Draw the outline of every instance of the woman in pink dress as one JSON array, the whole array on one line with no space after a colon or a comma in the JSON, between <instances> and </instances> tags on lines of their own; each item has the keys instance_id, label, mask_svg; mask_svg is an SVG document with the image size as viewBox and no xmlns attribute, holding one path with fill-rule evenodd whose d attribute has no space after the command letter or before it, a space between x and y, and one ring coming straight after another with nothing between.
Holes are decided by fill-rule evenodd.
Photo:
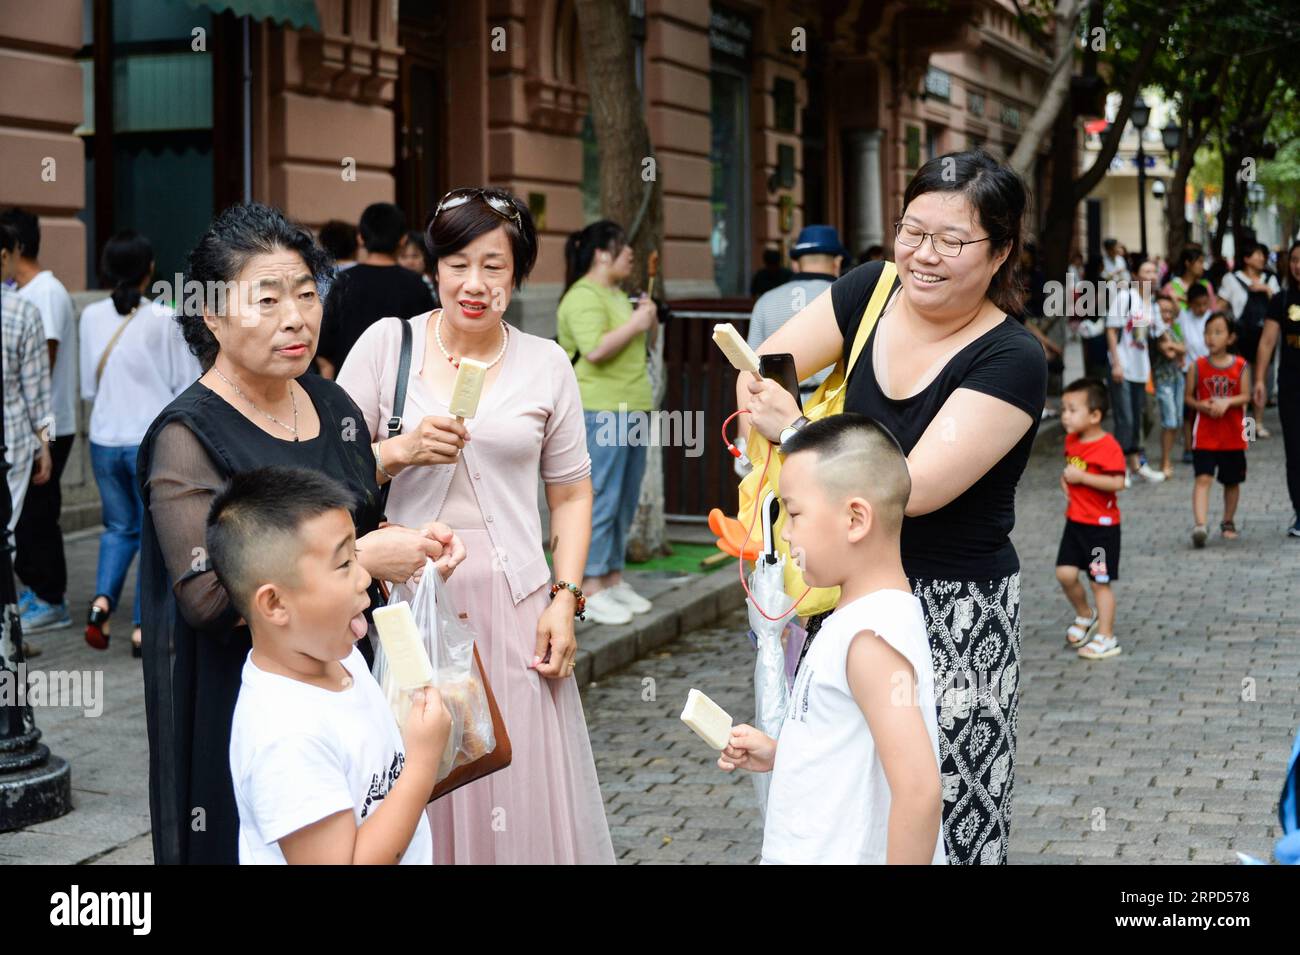
<instances>
[{"instance_id":1,"label":"woman in pink dress","mask_svg":"<svg viewBox=\"0 0 1300 955\"><path fill-rule=\"evenodd\" d=\"M393 413L402 416L402 434L376 442L377 461L392 480L386 518L402 524L421 514L454 527L468 555L448 584L457 608L476 629L481 660L497 698L514 749L511 766L442 798L428 808L437 863L614 863L614 857L576 681L574 623L591 529L592 483L577 381L568 359L556 343L510 328L501 316L536 260L536 234L528 208L506 191L464 188L447 194L434 213L426 235L444 308L410 318L412 357L405 407L393 411L403 318L384 318L361 335L336 378L357 404L373 434L382 436ZM489 365L477 413L460 424L448 412L458 361L466 356ZM537 499L541 479L550 510L555 589L545 557Z\"/></svg>"}]
</instances>

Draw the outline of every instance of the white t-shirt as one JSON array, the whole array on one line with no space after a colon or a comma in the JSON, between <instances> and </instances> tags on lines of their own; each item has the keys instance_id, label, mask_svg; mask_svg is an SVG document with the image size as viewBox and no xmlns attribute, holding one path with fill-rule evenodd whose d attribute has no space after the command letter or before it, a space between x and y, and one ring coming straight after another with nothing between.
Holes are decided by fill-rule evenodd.
<instances>
[{"instance_id":1,"label":"white t-shirt","mask_svg":"<svg viewBox=\"0 0 1300 955\"><path fill-rule=\"evenodd\" d=\"M1102 277L1104 281L1117 282L1126 282L1130 280L1130 271L1126 260L1123 256L1109 257L1103 253L1102 260Z\"/></svg>"},{"instance_id":2,"label":"white t-shirt","mask_svg":"<svg viewBox=\"0 0 1300 955\"><path fill-rule=\"evenodd\" d=\"M1208 308L1199 318L1189 309L1183 309L1180 313L1178 321L1186 348L1183 370L1187 371L1193 366L1198 358L1208 356L1208 348L1205 343L1204 335L1205 327L1211 312Z\"/></svg>"},{"instance_id":3,"label":"white t-shirt","mask_svg":"<svg viewBox=\"0 0 1300 955\"><path fill-rule=\"evenodd\" d=\"M888 589L869 594L835 610L824 622L799 670L781 730L769 793L762 854L764 864L882 864L886 862L891 793L869 726L848 684L846 665L849 646L860 631L871 630L906 658L915 672L918 704L927 729L938 774L939 760L937 715L931 653L920 602L910 592ZM946 864L942 832L937 837L932 864Z\"/></svg>"},{"instance_id":4,"label":"white t-shirt","mask_svg":"<svg viewBox=\"0 0 1300 955\"><path fill-rule=\"evenodd\" d=\"M277 840L343 810L352 809L359 827L384 798L400 774L405 761L403 744L393 713L356 647L343 663L355 682L338 693L261 670L246 659L231 731L230 762L240 822L239 857L240 864L286 864ZM432 864L432 836L426 814L421 812L414 836L400 864Z\"/></svg>"},{"instance_id":5,"label":"white t-shirt","mask_svg":"<svg viewBox=\"0 0 1300 955\"><path fill-rule=\"evenodd\" d=\"M1145 304L1140 294L1131 290L1122 290L1115 295L1107 319L1106 327L1118 329L1118 350L1125 381L1146 383L1150 377L1151 367L1148 346L1150 341L1160 337L1165 332L1158 306L1154 299Z\"/></svg>"},{"instance_id":6,"label":"white t-shirt","mask_svg":"<svg viewBox=\"0 0 1300 955\"><path fill-rule=\"evenodd\" d=\"M76 431L76 377L74 353L74 303L62 283L48 270L43 270L18 290L19 296L35 305L40 313L45 329L46 339L58 341L59 345L51 376L51 401L54 418L55 437L74 435Z\"/></svg>"},{"instance_id":7,"label":"white t-shirt","mask_svg":"<svg viewBox=\"0 0 1300 955\"><path fill-rule=\"evenodd\" d=\"M98 384L95 373L107 345L125 319L116 310L110 298L87 305L80 316L79 355L82 399L94 402L89 425L90 442L107 447L138 447L152 422L165 407L201 375L200 365L188 348L172 310L161 303L143 300L111 351Z\"/></svg>"},{"instance_id":8,"label":"white t-shirt","mask_svg":"<svg viewBox=\"0 0 1300 955\"><path fill-rule=\"evenodd\" d=\"M1220 297L1228 303L1235 319L1239 322L1251 295L1249 287L1252 281L1243 270L1236 270L1224 278L1218 289ZM1268 288L1270 296L1278 294L1280 287L1276 276L1269 272L1264 272L1258 281ZM1249 361L1254 356L1248 356Z\"/></svg>"}]
</instances>

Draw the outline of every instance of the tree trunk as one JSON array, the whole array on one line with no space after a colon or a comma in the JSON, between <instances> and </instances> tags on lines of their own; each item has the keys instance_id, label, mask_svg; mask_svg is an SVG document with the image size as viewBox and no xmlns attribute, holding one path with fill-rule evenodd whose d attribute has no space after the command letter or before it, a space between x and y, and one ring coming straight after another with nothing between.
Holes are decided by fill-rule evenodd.
<instances>
[{"instance_id":1,"label":"tree trunk","mask_svg":"<svg viewBox=\"0 0 1300 955\"><path fill-rule=\"evenodd\" d=\"M1075 36L1084 0L1057 0L1054 16L1054 57L1044 93L1008 161L1012 169L1026 177L1031 177L1042 142L1054 125L1056 118L1066 105L1069 96L1071 79L1074 71Z\"/></svg>"},{"instance_id":2,"label":"tree trunk","mask_svg":"<svg viewBox=\"0 0 1300 955\"><path fill-rule=\"evenodd\" d=\"M662 192L645 116L644 97L636 82L632 27L627 0L574 0L586 66L591 107L600 163L601 214L627 228L636 255L638 288L646 288L646 265L650 251L658 249L662 238ZM629 532L628 552L637 561L669 552L664 521L662 459L658 447L648 447L647 464L636 520ZM652 387L656 395L662 392L662 328L648 361Z\"/></svg>"}]
</instances>

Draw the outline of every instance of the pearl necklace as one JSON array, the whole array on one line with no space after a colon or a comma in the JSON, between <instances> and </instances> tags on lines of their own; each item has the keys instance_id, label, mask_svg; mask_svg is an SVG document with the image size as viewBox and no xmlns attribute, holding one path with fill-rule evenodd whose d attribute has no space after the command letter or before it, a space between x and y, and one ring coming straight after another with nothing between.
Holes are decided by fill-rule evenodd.
<instances>
[{"instance_id":1,"label":"pearl necklace","mask_svg":"<svg viewBox=\"0 0 1300 955\"><path fill-rule=\"evenodd\" d=\"M443 355L454 368L459 368L460 359L449 353L444 344L440 333L443 314L440 310L435 326L435 340ZM485 368L489 369L496 365L503 357L508 344L508 325L503 319L500 323L502 334L502 344L496 356Z\"/></svg>"},{"instance_id":2,"label":"pearl necklace","mask_svg":"<svg viewBox=\"0 0 1300 955\"><path fill-rule=\"evenodd\" d=\"M291 381L289 388L293 412L293 426L289 425L258 407L237 385L213 365L212 371L224 382L232 388L237 395L245 401L255 410L272 422L290 432L294 437L294 442L299 441L298 414L296 399Z\"/></svg>"}]
</instances>

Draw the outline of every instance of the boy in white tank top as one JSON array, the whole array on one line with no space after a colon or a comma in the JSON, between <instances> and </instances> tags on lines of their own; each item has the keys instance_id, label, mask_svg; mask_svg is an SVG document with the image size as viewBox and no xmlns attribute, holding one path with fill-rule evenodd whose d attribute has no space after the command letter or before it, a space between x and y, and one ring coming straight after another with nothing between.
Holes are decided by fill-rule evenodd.
<instances>
[{"instance_id":1,"label":"boy in white tank top","mask_svg":"<svg viewBox=\"0 0 1300 955\"><path fill-rule=\"evenodd\" d=\"M947 864L940 823L942 811L933 667L921 605L912 593L900 559L900 530L911 487L905 456L889 431L867 417L847 412L806 425L785 443L779 493L788 516L783 532L809 586L842 588L837 609L825 620L798 671L778 741L747 725L736 725L718 763L723 770L773 771L761 853L763 863Z\"/></svg>"}]
</instances>

